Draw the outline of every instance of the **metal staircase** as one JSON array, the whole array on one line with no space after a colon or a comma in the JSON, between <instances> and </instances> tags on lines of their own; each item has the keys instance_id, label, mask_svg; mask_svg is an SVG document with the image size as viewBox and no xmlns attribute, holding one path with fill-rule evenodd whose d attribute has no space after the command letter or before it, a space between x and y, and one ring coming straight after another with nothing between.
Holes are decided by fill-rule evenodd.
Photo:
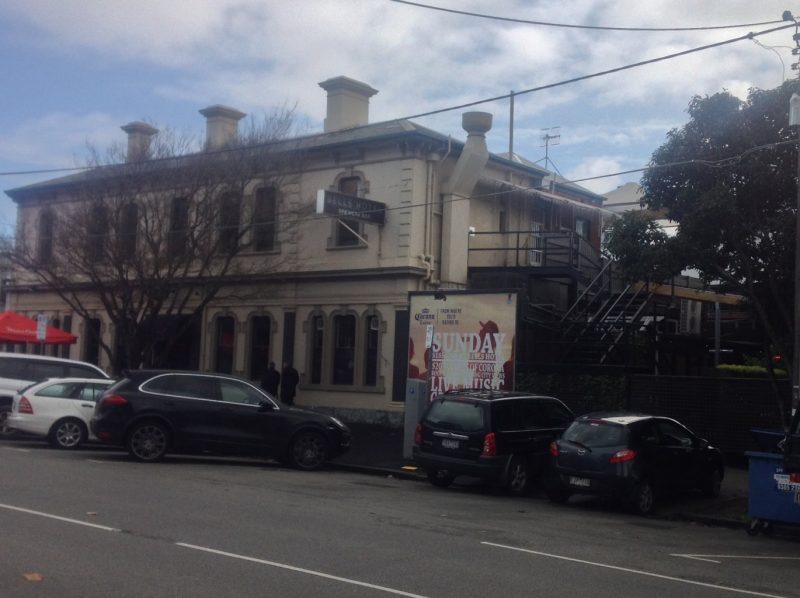
<instances>
[{"instance_id":1,"label":"metal staircase","mask_svg":"<svg viewBox=\"0 0 800 598\"><path fill-rule=\"evenodd\" d=\"M625 349L642 326L642 318L654 298L647 285L624 283L613 261L608 261L593 280L588 285L561 319L560 336L561 362L588 365L623 365L629 357Z\"/></svg>"}]
</instances>

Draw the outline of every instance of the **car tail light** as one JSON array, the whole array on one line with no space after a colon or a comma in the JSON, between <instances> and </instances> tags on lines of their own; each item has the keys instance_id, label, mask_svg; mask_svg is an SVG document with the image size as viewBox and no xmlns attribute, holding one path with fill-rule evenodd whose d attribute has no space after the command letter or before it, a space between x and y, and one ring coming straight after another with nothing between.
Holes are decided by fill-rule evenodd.
<instances>
[{"instance_id":1,"label":"car tail light","mask_svg":"<svg viewBox=\"0 0 800 598\"><path fill-rule=\"evenodd\" d=\"M553 457L558 457L559 452L558 451L558 446L556 442L557 441L554 441L550 443L549 448L549 454Z\"/></svg>"},{"instance_id":2,"label":"car tail light","mask_svg":"<svg viewBox=\"0 0 800 598\"><path fill-rule=\"evenodd\" d=\"M123 397L119 395L115 395L111 394L101 399L101 405L106 406L115 406L124 405L129 402Z\"/></svg>"},{"instance_id":3,"label":"car tail light","mask_svg":"<svg viewBox=\"0 0 800 598\"><path fill-rule=\"evenodd\" d=\"M625 450L617 451L611 458L609 463L621 463L631 461L636 458L636 451L632 449L623 449Z\"/></svg>"},{"instance_id":4,"label":"car tail light","mask_svg":"<svg viewBox=\"0 0 800 598\"><path fill-rule=\"evenodd\" d=\"M489 457L496 456L497 452L496 439L495 433L492 432L485 435L483 447L482 452L482 456Z\"/></svg>"},{"instance_id":5,"label":"car tail light","mask_svg":"<svg viewBox=\"0 0 800 598\"><path fill-rule=\"evenodd\" d=\"M22 396L19 401L18 406L18 413L27 414L34 414L32 406L28 399L24 396Z\"/></svg>"},{"instance_id":6,"label":"car tail light","mask_svg":"<svg viewBox=\"0 0 800 598\"><path fill-rule=\"evenodd\" d=\"M800 483L800 473L791 473L790 476L790 482L793 483Z\"/></svg>"},{"instance_id":7,"label":"car tail light","mask_svg":"<svg viewBox=\"0 0 800 598\"><path fill-rule=\"evenodd\" d=\"M421 425L422 424L418 423L415 429L414 440L414 445L418 447L422 447L422 430Z\"/></svg>"}]
</instances>

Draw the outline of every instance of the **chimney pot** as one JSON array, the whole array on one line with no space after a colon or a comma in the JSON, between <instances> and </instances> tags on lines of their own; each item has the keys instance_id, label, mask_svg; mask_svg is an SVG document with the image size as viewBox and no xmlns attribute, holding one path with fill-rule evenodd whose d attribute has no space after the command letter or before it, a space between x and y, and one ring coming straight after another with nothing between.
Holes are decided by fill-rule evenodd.
<instances>
[{"instance_id":1,"label":"chimney pot","mask_svg":"<svg viewBox=\"0 0 800 598\"><path fill-rule=\"evenodd\" d=\"M369 123L369 98L378 93L377 90L366 84L344 76L338 76L319 83L320 87L327 91L327 109L324 124L324 132L328 132L365 125Z\"/></svg>"},{"instance_id":2,"label":"chimney pot","mask_svg":"<svg viewBox=\"0 0 800 598\"><path fill-rule=\"evenodd\" d=\"M126 162L133 162L147 160L150 156L150 144L152 136L158 133L157 129L146 123L139 121L133 121L120 128L128 135L128 140Z\"/></svg>"},{"instance_id":3,"label":"chimney pot","mask_svg":"<svg viewBox=\"0 0 800 598\"><path fill-rule=\"evenodd\" d=\"M238 136L238 122L247 115L233 108L221 105L214 105L198 111L206 118L207 122L206 150L215 150L223 148L236 140Z\"/></svg>"}]
</instances>

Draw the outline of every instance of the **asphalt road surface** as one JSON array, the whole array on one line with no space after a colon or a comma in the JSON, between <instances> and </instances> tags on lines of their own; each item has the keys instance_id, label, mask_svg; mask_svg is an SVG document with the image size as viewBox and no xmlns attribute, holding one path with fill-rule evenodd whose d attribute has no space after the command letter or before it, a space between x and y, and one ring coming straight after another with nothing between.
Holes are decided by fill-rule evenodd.
<instances>
[{"instance_id":1,"label":"asphalt road surface","mask_svg":"<svg viewBox=\"0 0 800 598\"><path fill-rule=\"evenodd\" d=\"M57 451L35 440L0 440L0 597L227 597L265 596L286 598L407 596L432 598L552 596L635 597L800 596L800 543L791 536L751 538L740 530L637 517L600 503L556 506L540 498L514 499L482 487L438 489L421 482L335 471L304 473L253 460L171 457L159 464L138 464L116 451L93 448L71 452Z\"/></svg>"}]
</instances>

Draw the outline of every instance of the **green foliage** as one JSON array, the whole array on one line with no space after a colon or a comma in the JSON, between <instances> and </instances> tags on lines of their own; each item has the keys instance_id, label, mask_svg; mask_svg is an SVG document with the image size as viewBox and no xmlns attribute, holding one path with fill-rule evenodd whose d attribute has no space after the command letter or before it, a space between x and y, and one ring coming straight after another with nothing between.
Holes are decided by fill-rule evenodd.
<instances>
[{"instance_id":1,"label":"green foliage","mask_svg":"<svg viewBox=\"0 0 800 598\"><path fill-rule=\"evenodd\" d=\"M768 376L767 368L763 366L751 365L722 364L716 367L717 371L735 377L752 377L763 378ZM775 368L773 371L776 378L783 378L787 377L787 370Z\"/></svg>"},{"instance_id":2,"label":"green foliage","mask_svg":"<svg viewBox=\"0 0 800 598\"><path fill-rule=\"evenodd\" d=\"M604 248L620 266L625 278L630 281L653 281L660 282L680 273L683 267L682 251L676 239L668 236L653 218L651 213L644 211L631 211L625 213L618 219L613 222L606 238Z\"/></svg>"}]
</instances>

